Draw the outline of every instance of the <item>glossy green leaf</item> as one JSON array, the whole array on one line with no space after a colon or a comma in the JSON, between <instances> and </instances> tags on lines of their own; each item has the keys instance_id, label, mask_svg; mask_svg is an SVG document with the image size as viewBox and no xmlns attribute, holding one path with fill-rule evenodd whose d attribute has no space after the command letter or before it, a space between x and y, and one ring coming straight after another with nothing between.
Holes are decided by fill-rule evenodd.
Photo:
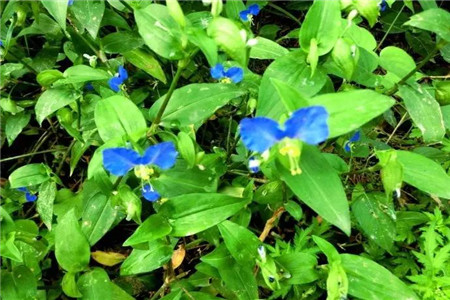
<instances>
[{"instance_id":1,"label":"glossy green leaf","mask_svg":"<svg viewBox=\"0 0 450 300\"><path fill-rule=\"evenodd\" d=\"M135 10L134 15L140 34L149 48L162 57L172 60L177 60L181 59L185 56L183 48L183 43L182 39L185 38L178 24L170 15L167 7L159 4L150 4L144 8Z\"/></svg>"},{"instance_id":2,"label":"glossy green leaf","mask_svg":"<svg viewBox=\"0 0 450 300\"><path fill-rule=\"evenodd\" d=\"M12 115L11 115L6 118L6 123L4 128L6 137L8 141L8 144L11 146L14 141L17 137L28 124L30 120L31 116L30 114L23 112Z\"/></svg>"},{"instance_id":3,"label":"glossy green leaf","mask_svg":"<svg viewBox=\"0 0 450 300\"><path fill-rule=\"evenodd\" d=\"M36 209L39 214L41 219L50 231L52 229L53 207L57 189L55 181L48 181L40 185L39 192L38 198L36 202Z\"/></svg>"},{"instance_id":4,"label":"glossy green leaf","mask_svg":"<svg viewBox=\"0 0 450 300\"><path fill-rule=\"evenodd\" d=\"M140 36L136 33L129 31L125 31L121 32L116 32L109 34L102 39L103 47L106 53L122 53L134 50L138 48L144 44L144 42Z\"/></svg>"},{"instance_id":5,"label":"glossy green leaf","mask_svg":"<svg viewBox=\"0 0 450 300\"><path fill-rule=\"evenodd\" d=\"M283 105L280 105L281 100L274 85L271 82L273 78L281 81L297 90L305 98L313 96L321 90L326 81L326 76L318 69L311 77L311 69L306 63L305 59L305 54L299 51L295 51L275 60L266 70L262 78L259 89L257 109L257 116L263 116L278 119L284 114L288 112Z\"/></svg>"},{"instance_id":6,"label":"glossy green leaf","mask_svg":"<svg viewBox=\"0 0 450 300\"><path fill-rule=\"evenodd\" d=\"M374 300L389 300L393 299L404 300L414 300L419 299L415 293L403 282L384 267L369 259L364 257L350 254L341 254L342 264L346 273L347 273L349 284L349 294L361 299Z\"/></svg>"},{"instance_id":7,"label":"glossy green leaf","mask_svg":"<svg viewBox=\"0 0 450 300\"><path fill-rule=\"evenodd\" d=\"M36 79L41 86L47 87L51 85L51 84L59 79L60 79L64 78L63 73L57 70L46 70L41 72L37 75Z\"/></svg>"},{"instance_id":8,"label":"glossy green leaf","mask_svg":"<svg viewBox=\"0 0 450 300\"><path fill-rule=\"evenodd\" d=\"M350 234L350 219L348 202L340 179L335 171L321 155L315 147L304 145L302 152L300 167L303 172L299 175L292 175L290 171L281 166L278 168L281 174L281 178L296 195L300 200L310 207L323 218L343 231L348 235Z\"/></svg>"},{"instance_id":9,"label":"glossy green leaf","mask_svg":"<svg viewBox=\"0 0 450 300\"><path fill-rule=\"evenodd\" d=\"M246 228L235 223L227 220L226 220L221 223L218 226L223 239L226 246L233 257L238 263L245 265L254 265L257 257L258 257L258 253L257 249L260 243L261 243L255 234L250 231Z\"/></svg>"},{"instance_id":10,"label":"glossy green leaf","mask_svg":"<svg viewBox=\"0 0 450 300\"><path fill-rule=\"evenodd\" d=\"M60 266L65 270L69 272L79 272L84 270L89 265L90 257L90 249L88 240L82 231L75 215L75 210L72 209L58 219L58 224L55 230L55 256Z\"/></svg>"},{"instance_id":11,"label":"glossy green leaf","mask_svg":"<svg viewBox=\"0 0 450 300\"><path fill-rule=\"evenodd\" d=\"M380 54L380 58L379 62L382 67L389 72L393 73L397 76L399 80L415 69L416 65L413 59L407 52L400 48L394 46L390 46L383 49Z\"/></svg>"},{"instance_id":12,"label":"glossy green leaf","mask_svg":"<svg viewBox=\"0 0 450 300\"><path fill-rule=\"evenodd\" d=\"M74 1L72 7L71 5L71 10L77 19L89 33L94 39L96 38L100 27L105 9L105 1Z\"/></svg>"},{"instance_id":13,"label":"glossy green leaf","mask_svg":"<svg viewBox=\"0 0 450 300\"><path fill-rule=\"evenodd\" d=\"M201 28L189 28L187 31L187 35L190 42L200 48L203 53L208 61L209 65L213 66L217 63L218 59L218 47L214 40L207 35L205 31Z\"/></svg>"},{"instance_id":14,"label":"glossy green leaf","mask_svg":"<svg viewBox=\"0 0 450 300\"><path fill-rule=\"evenodd\" d=\"M328 127L329 125L330 133L329 138L335 137L352 131L357 129L374 118L380 115L390 108L395 102L392 98L367 89L365 90L354 90L346 92L341 92L330 94L326 94L320 95L309 100L310 105L320 105L324 106L329 114Z\"/></svg>"},{"instance_id":15,"label":"glossy green leaf","mask_svg":"<svg viewBox=\"0 0 450 300\"><path fill-rule=\"evenodd\" d=\"M293 252L295 253L288 253L275 258L276 262L282 267L284 271L290 275L286 282L293 285L310 283L318 279L318 274L315 268L318 263L316 258L312 255L307 253Z\"/></svg>"},{"instance_id":16,"label":"glossy green leaf","mask_svg":"<svg viewBox=\"0 0 450 300\"><path fill-rule=\"evenodd\" d=\"M120 273L122 276L138 274L143 273L150 272L159 268L169 261L172 255L172 248L169 246L157 240L150 243L149 250L134 249L128 258L123 262L121 266Z\"/></svg>"},{"instance_id":17,"label":"glossy green leaf","mask_svg":"<svg viewBox=\"0 0 450 300\"><path fill-rule=\"evenodd\" d=\"M106 271L100 268L94 268L80 276L77 283L79 290L83 295L82 299L89 300L108 299L112 299L112 284Z\"/></svg>"},{"instance_id":18,"label":"glossy green leaf","mask_svg":"<svg viewBox=\"0 0 450 300\"><path fill-rule=\"evenodd\" d=\"M406 151L397 151L397 159L402 164L404 172L404 181L409 184L427 193L441 197L446 199L450 199L450 177L438 163L422 155Z\"/></svg>"},{"instance_id":19,"label":"glossy green leaf","mask_svg":"<svg viewBox=\"0 0 450 300\"><path fill-rule=\"evenodd\" d=\"M134 50L123 53L124 57L131 63L144 71L155 78L158 79L164 83L168 83L164 72L159 62L150 54L140 49L134 49Z\"/></svg>"},{"instance_id":20,"label":"glossy green leaf","mask_svg":"<svg viewBox=\"0 0 450 300\"><path fill-rule=\"evenodd\" d=\"M59 88L50 89L44 92L38 99L36 103L35 109L36 113L36 119L39 124L42 124L43 120L50 115L59 109L65 106L70 104L80 97L80 95L77 91L72 88L66 87L57 87Z\"/></svg>"},{"instance_id":21,"label":"glossy green leaf","mask_svg":"<svg viewBox=\"0 0 450 300\"><path fill-rule=\"evenodd\" d=\"M445 134L445 126L439 103L436 100L427 90L420 85L416 85L416 89L406 85L399 86L399 93L405 103L407 111L413 120L415 125L419 128L422 133L424 142L434 142L441 141Z\"/></svg>"},{"instance_id":22,"label":"glossy green leaf","mask_svg":"<svg viewBox=\"0 0 450 300\"><path fill-rule=\"evenodd\" d=\"M168 128L177 127L182 127L192 125L198 129L207 119L213 115L216 110L225 105L231 100L245 94L245 91L231 84L215 83L201 83L199 84L191 84L175 90L166 108L162 117L161 125ZM156 101L149 111L149 116L153 121L165 97L163 96Z\"/></svg>"},{"instance_id":23,"label":"glossy green leaf","mask_svg":"<svg viewBox=\"0 0 450 300\"><path fill-rule=\"evenodd\" d=\"M65 80L61 80L58 82L63 82L66 84L84 82L96 81L101 80L107 80L113 77L109 73L103 70L99 69L95 69L91 67L84 65L78 65L67 68L64 73Z\"/></svg>"},{"instance_id":24,"label":"glossy green leaf","mask_svg":"<svg viewBox=\"0 0 450 300\"><path fill-rule=\"evenodd\" d=\"M395 220L393 218L391 208L390 209L386 203L385 195L364 194L352 203L352 212L367 237L372 240L382 248L389 251L392 249L396 232Z\"/></svg>"},{"instance_id":25,"label":"glossy green leaf","mask_svg":"<svg viewBox=\"0 0 450 300\"><path fill-rule=\"evenodd\" d=\"M95 121L100 136L105 142L114 138L120 138L125 136L135 141L141 138L145 133L147 129L146 122L141 112L133 102L122 96L114 96L104 99L98 102L95 108Z\"/></svg>"},{"instance_id":26,"label":"glossy green leaf","mask_svg":"<svg viewBox=\"0 0 450 300\"><path fill-rule=\"evenodd\" d=\"M129 246L138 244L142 243L151 242L155 240L163 237L169 234L172 230L172 228L165 217L164 217L159 214L153 214L146 219L123 244L123 246Z\"/></svg>"},{"instance_id":27,"label":"glossy green leaf","mask_svg":"<svg viewBox=\"0 0 450 300\"><path fill-rule=\"evenodd\" d=\"M442 8L432 8L424 11L420 13L412 15L409 21L404 24L425 30L434 32L446 41L450 41L450 13Z\"/></svg>"},{"instance_id":28,"label":"glossy green leaf","mask_svg":"<svg viewBox=\"0 0 450 300\"><path fill-rule=\"evenodd\" d=\"M61 1L45 0L41 0L41 2L50 14L57 22L61 27L64 31L66 28L66 19L68 3L67 1Z\"/></svg>"},{"instance_id":29,"label":"glossy green leaf","mask_svg":"<svg viewBox=\"0 0 450 300\"><path fill-rule=\"evenodd\" d=\"M10 272L5 269L1 269L1 287L2 299L6 300L27 299L36 299L37 295L37 282L35 277L31 270L25 265L21 265L16 267Z\"/></svg>"},{"instance_id":30,"label":"glossy green leaf","mask_svg":"<svg viewBox=\"0 0 450 300\"><path fill-rule=\"evenodd\" d=\"M237 198L223 194L211 193L194 193L181 195L170 199L161 206L159 213L167 217L173 229L170 235L177 236L189 236L207 229L219 223L233 215L249 203L249 199L245 198Z\"/></svg>"},{"instance_id":31,"label":"glossy green leaf","mask_svg":"<svg viewBox=\"0 0 450 300\"><path fill-rule=\"evenodd\" d=\"M280 45L275 42L265 38L261 37L256 38L257 42L256 45L252 46L250 52L250 58L257 59L275 59L283 56L289 53L289 50Z\"/></svg>"},{"instance_id":32,"label":"glossy green leaf","mask_svg":"<svg viewBox=\"0 0 450 300\"><path fill-rule=\"evenodd\" d=\"M46 165L42 164L30 164L21 167L12 172L9 177L10 187L13 188L26 187L39 184L44 182L50 179Z\"/></svg>"},{"instance_id":33,"label":"glossy green leaf","mask_svg":"<svg viewBox=\"0 0 450 300\"><path fill-rule=\"evenodd\" d=\"M83 297L79 290L77 286L76 279L77 273L68 272L66 273L65 273L62 279L61 286L63 291L67 296L75 298L79 297Z\"/></svg>"}]
</instances>

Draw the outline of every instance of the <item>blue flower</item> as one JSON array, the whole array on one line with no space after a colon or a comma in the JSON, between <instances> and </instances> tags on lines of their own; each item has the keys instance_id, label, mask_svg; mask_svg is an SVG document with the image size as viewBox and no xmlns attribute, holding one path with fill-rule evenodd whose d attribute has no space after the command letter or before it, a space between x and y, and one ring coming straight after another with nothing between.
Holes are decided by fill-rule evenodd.
<instances>
[{"instance_id":1,"label":"blue flower","mask_svg":"<svg viewBox=\"0 0 450 300\"><path fill-rule=\"evenodd\" d=\"M94 89L94 88L91 82L88 82L87 84L86 82L85 89L89 91L93 91Z\"/></svg>"},{"instance_id":2,"label":"blue flower","mask_svg":"<svg viewBox=\"0 0 450 300\"><path fill-rule=\"evenodd\" d=\"M311 107L302 108L294 112L288 120L282 126L277 122L269 118L264 117L248 118L243 119L240 123L240 131L243 142L248 149L261 153L272 147L275 144L285 138L295 139L299 139L311 145L315 145L326 140L329 135L329 129L327 123L329 114L323 106L309 106Z\"/></svg>"},{"instance_id":3,"label":"blue flower","mask_svg":"<svg viewBox=\"0 0 450 300\"><path fill-rule=\"evenodd\" d=\"M74 1L75 0L68 0L68 6L69 6L73 5Z\"/></svg>"},{"instance_id":4,"label":"blue flower","mask_svg":"<svg viewBox=\"0 0 450 300\"><path fill-rule=\"evenodd\" d=\"M252 17L258 15L260 11L259 5L257 4L253 4L249 6L248 9L244 10L239 13L240 18L244 21L248 21L252 19Z\"/></svg>"},{"instance_id":5,"label":"blue flower","mask_svg":"<svg viewBox=\"0 0 450 300\"><path fill-rule=\"evenodd\" d=\"M120 88L119 86L126 80L128 79L128 74L126 70L123 66L119 66L118 73L117 75L111 78L108 82L109 85L112 90L116 92L119 92Z\"/></svg>"},{"instance_id":6,"label":"blue flower","mask_svg":"<svg viewBox=\"0 0 450 300\"><path fill-rule=\"evenodd\" d=\"M249 159L248 166L249 170L253 173L256 173L260 171L260 160L254 157L252 157Z\"/></svg>"},{"instance_id":7,"label":"blue flower","mask_svg":"<svg viewBox=\"0 0 450 300\"><path fill-rule=\"evenodd\" d=\"M359 130L355 132L351 138L346 142L344 146L344 150L347 152L350 152L351 150L351 144L360 140L360 132Z\"/></svg>"},{"instance_id":8,"label":"blue flower","mask_svg":"<svg viewBox=\"0 0 450 300\"><path fill-rule=\"evenodd\" d=\"M25 197L28 202L33 202L37 200L37 196L33 194L31 194L29 190L27 189L29 188L23 187L19 187L21 188L17 188L17 190L25 193Z\"/></svg>"},{"instance_id":9,"label":"blue flower","mask_svg":"<svg viewBox=\"0 0 450 300\"><path fill-rule=\"evenodd\" d=\"M3 47L4 45L2 40L0 40L0 47Z\"/></svg>"},{"instance_id":10,"label":"blue flower","mask_svg":"<svg viewBox=\"0 0 450 300\"><path fill-rule=\"evenodd\" d=\"M213 78L219 80L223 82L230 82L239 83L243 78L243 69L239 67L232 67L225 71L225 69L223 65L219 63L210 69L210 73L212 77Z\"/></svg>"},{"instance_id":11,"label":"blue flower","mask_svg":"<svg viewBox=\"0 0 450 300\"><path fill-rule=\"evenodd\" d=\"M174 165L178 154L173 143L171 142L164 142L148 147L145 151L143 155L141 155L134 150L126 148L110 148L103 150L103 164L106 170L117 176L122 176L124 175L133 168L136 168L135 173L145 180L149 178L143 173L148 169L147 165L154 165L163 170L169 169Z\"/></svg>"},{"instance_id":12,"label":"blue flower","mask_svg":"<svg viewBox=\"0 0 450 300\"><path fill-rule=\"evenodd\" d=\"M382 12L386 10L387 6L386 0L382 0L379 5L380 12L381 10Z\"/></svg>"},{"instance_id":13,"label":"blue flower","mask_svg":"<svg viewBox=\"0 0 450 300\"><path fill-rule=\"evenodd\" d=\"M152 185L150 184L145 184L142 188L142 196L147 200L153 202L157 201L160 197L160 194L154 190Z\"/></svg>"}]
</instances>

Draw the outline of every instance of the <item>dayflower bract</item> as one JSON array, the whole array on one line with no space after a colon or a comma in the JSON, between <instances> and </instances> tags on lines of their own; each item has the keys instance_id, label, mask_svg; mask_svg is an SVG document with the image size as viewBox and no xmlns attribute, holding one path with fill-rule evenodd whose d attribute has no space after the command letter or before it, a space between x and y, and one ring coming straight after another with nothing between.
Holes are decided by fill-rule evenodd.
<instances>
[{"instance_id":1,"label":"dayflower bract","mask_svg":"<svg viewBox=\"0 0 450 300\"><path fill-rule=\"evenodd\" d=\"M222 81L220 82L225 82L230 83L228 82L239 83L243 78L243 69L239 67L232 67L226 70L222 64L219 63L210 69L210 73L212 77L213 78Z\"/></svg>"}]
</instances>

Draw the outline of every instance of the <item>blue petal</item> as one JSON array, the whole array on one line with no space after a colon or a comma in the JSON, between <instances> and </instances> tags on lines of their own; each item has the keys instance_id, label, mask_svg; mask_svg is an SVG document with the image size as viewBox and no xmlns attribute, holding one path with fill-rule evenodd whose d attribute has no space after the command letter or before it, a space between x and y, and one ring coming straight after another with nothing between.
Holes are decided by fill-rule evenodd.
<instances>
[{"instance_id":1,"label":"blue petal","mask_svg":"<svg viewBox=\"0 0 450 300\"><path fill-rule=\"evenodd\" d=\"M315 145L326 140L329 135L329 129L327 123L329 114L323 106L309 106L311 107L302 108L294 112L290 118L284 123L285 133L288 138L297 138L311 145Z\"/></svg>"},{"instance_id":2,"label":"blue petal","mask_svg":"<svg viewBox=\"0 0 450 300\"><path fill-rule=\"evenodd\" d=\"M28 192L28 188L24 187L20 187L16 189L18 191L27 193Z\"/></svg>"},{"instance_id":3,"label":"blue petal","mask_svg":"<svg viewBox=\"0 0 450 300\"><path fill-rule=\"evenodd\" d=\"M135 151L131 149L123 148L111 148L103 150L103 162L104 168L114 175L119 176L123 176L131 169L135 166L139 164L141 158L139 154Z\"/></svg>"},{"instance_id":4,"label":"blue petal","mask_svg":"<svg viewBox=\"0 0 450 300\"><path fill-rule=\"evenodd\" d=\"M210 69L210 71L211 77L215 79L220 79L224 77L225 76L224 72L224 68L222 64L219 63Z\"/></svg>"},{"instance_id":5,"label":"blue petal","mask_svg":"<svg viewBox=\"0 0 450 300\"><path fill-rule=\"evenodd\" d=\"M122 81L122 83L126 80L128 79L128 75L127 71L123 66L119 66L119 77Z\"/></svg>"},{"instance_id":6,"label":"blue petal","mask_svg":"<svg viewBox=\"0 0 450 300\"><path fill-rule=\"evenodd\" d=\"M248 166L249 170L253 173L256 173L260 171L260 160L254 157L252 157L249 159Z\"/></svg>"},{"instance_id":7,"label":"blue petal","mask_svg":"<svg viewBox=\"0 0 450 300\"><path fill-rule=\"evenodd\" d=\"M255 16L259 14L260 10L260 8L258 4L253 4L248 7L249 14L253 15Z\"/></svg>"},{"instance_id":8,"label":"blue petal","mask_svg":"<svg viewBox=\"0 0 450 300\"><path fill-rule=\"evenodd\" d=\"M175 148L173 142L163 142L158 144L148 147L140 161L140 164L145 165L153 164L157 166L163 170L171 168L175 163L178 153Z\"/></svg>"},{"instance_id":9,"label":"blue petal","mask_svg":"<svg viewBox=\"0 0 450 300\"><path fill-rule=\"evenodd\" d=\"M350 146L350 142L346 142L344 146L345 153L346 152L350 152L351 150Z\"/></svg>"},{"instance_id":10,"label":"blue petal","mask_svg":"<svg viewBox=\"0 0 450 300\"><path fill-rule=\"evenodd\" d=\"M29 202L33 202L36 201L37 197L37 196L32 194L28 192L27 192L25 196L27 201Z\"/></svg>"},{"instance_id":11,"label":"blue petal","mask_svg":"<svg viewBox=\"0 0 450 300\"><path fill-rule=\"evenodd\" d=\"M244 22L248 21L248 16L250 13L251 12L247 9L242 11L239 13L240 18L244 21L246 21Z\"/></svg>"},{"instance_id":12,"label":"blue petal","mask_svg":"<svg viewBox=\"0 0 450 300\"><path fill-rule=\"evenodd\" d=\"M73 5L74 0L68 0L68 6L69 6Z\"/></svg>"},{"instance_id":13,"label":"blue petal","mask_svg":"<svg viewBox=\"0 0 450 300\"><path fill-rule=\"evenodd\" d=\"M116 92L119 92L120 88L119 86L123 83L122 82L121 78L117 77L112 77L108 82L109 85L112 90Z\"/></svg>"},{"instance_id":14,"label":"blue petal","mask_svg":"<svg viewBox=\"0 0 450 300\"><path fill-rule=\"evenodd\" d=\"M0 47L3 47L4 45L2 40L0 40Z\"/></svg>"},{"instance_id":15,"label":"blue petal","mask_svg":"<svg viewBox=\"0 0 450 300\"><path fill-rule=\"evenodd\" d=\"M229 78L235 83L239 83L243 78L243 69L238 67L231 67L225 72L225 76Z\"/></svg>"},{"instance_id":16,"label":"blue petal","mask_svg":"<svg viewBox=\"0 0 450 300\"><path fill-rule=\"evenodd\" d=\"M349 139L349 142L355 142L360 140L360 132L359 130L355 132L353 136Z\"/></svg>"},{"instance_id":17,"label":"blue petal","mask_svg":"<svg viewBox=\"0 0 450 300\"><path fill-rule=\"evenodd\" d=\"M283 132L281 131L277 122L271 119L263 117L258 117L256 118L247 118L243 119L240 123L240 133L244 144L249 150L256 151L261 153L268 149L281 139L283 138Z\"/></svg>"},{"instance_id":18,"label":"blue petal","mask_svg":"<svg viewBox=\"0 0 450 300\"><path fill-rule=\"evenodd\" d=\"M147 185L144 185L141 191L142 191L142 196L147 200L152 202L156 201L160 198L160 194L154 190L152 186L149 184L145 184Z\"/></svg>"},{"instance_id":19,"label":"blue petal","mask_svg":"<svg viewBox=\"0 0 450 300\"><path fill-rule=\"evenodd\" d=\"M380 11L382 11L382 12L386 10L387 6L386 0L382 0L380 4Z\"/></svg>"},{"instance_id":20,"label":"blue petal","mask_svg":"<svg viewBox=\"0 0 450 300\"><path fill-rule=\"evenodd\" d=\"M93 91L94 89L94 88L91 82L88 82L87 84L86 82L85 89L89 91Z\"/></svg>"}]
</instances>

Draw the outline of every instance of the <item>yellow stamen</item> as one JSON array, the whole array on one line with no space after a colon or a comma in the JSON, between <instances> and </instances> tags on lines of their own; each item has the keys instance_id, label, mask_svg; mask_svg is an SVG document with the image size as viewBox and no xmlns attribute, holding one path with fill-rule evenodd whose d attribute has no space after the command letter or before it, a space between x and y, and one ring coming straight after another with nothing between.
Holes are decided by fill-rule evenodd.
<instances>
[{"instance_id":1,"label":"yellow stamen","mask_svg":"<svg viewBox=\"0 0 450 300\"><path fill-rule=\"evenodd\" d=\"M150 176L154 174L154 169L144 165L140 165L136 167L135 168L134 170L136 177L140 178L145 181L150 179Z\"/></svg>"}]
</instances>

